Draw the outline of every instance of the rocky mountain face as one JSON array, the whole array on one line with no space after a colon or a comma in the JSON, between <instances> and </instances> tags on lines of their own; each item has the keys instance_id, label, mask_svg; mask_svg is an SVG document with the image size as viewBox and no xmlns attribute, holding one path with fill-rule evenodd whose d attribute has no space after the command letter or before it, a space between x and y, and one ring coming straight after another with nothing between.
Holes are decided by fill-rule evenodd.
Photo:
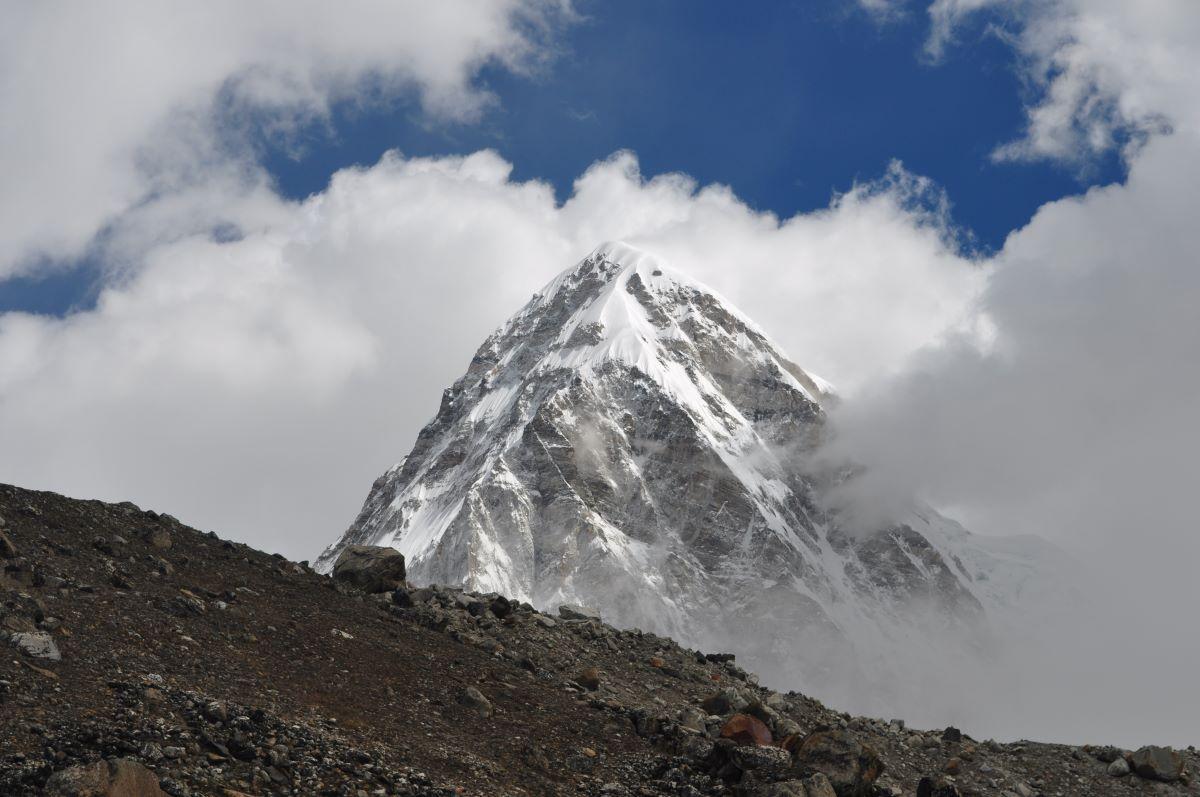
<instances>
[{"instance_id":1,"label":"rocky mountain face","mask_svg":"<svg viewBox=\"0 0 1200 797\"><path fill-rule=\"evenodd\" d=\"M543 608L571 602L597 608L608 621L672 636L688 644L742 651L765 675L816 688L824 694L865 694L903 668L919 673L924 655L944 658L986 648L990 623L1015 611L1039 587L1043 552L1035 542L977 538L928 508L915 506L878 528L857 528L823 506L822 491L845 474L821 474L812 459L826 429L826 406L835 399L828 384L794 364L754 323L714 292L631 247L609 243L557 277L484 342L406 458L377 479L354 525L316 563L325 572L347 544L391 545L407 557L409 579L508 594Z\"/></svg>"},{"instance_id":2,"label":"rocky mountain face","mask_svg":"<svg viewBox=\"0 0 1200 797\"><path fill-rule=\"evenodd\" d=\"M380 548L350 551L335 578L127 503L106 504L0 485L0 705L0 795L60 797L310 797L929 797L1199 794L1200 755L1193 749L1002 743L972 738L972 727L928 729L841 713L804 694L765 689L732 653L701 652L648 632L614 628L580 607L564 606L551 615L511 596L405 583L405 564Z\"/></svg>"}]
</instances>

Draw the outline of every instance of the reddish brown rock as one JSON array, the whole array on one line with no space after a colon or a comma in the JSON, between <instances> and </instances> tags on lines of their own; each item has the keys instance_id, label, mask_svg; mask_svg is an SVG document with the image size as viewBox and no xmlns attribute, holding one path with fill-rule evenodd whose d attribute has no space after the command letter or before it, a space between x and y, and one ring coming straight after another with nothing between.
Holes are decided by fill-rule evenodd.
<instances>
[{"instance_id":1,"label":"reddish brown rock","mask_svg":"<svg viewBox=\"0 0 1200 797\"><path fill-rule=\"evenodd\" d=\"M751 744L763 746L772 744L773 739L770 731L761 720L746 714L735 714L722 728L720 734L722 738L728 738L741 745L747 745Z\"/></svg>"},{"instance_id":2,"label":"reddish brown rock","mask_svg":"<svg viewBox=\"0 0 1200 797\"><path fill-rule=\"evenodd\" d=\"M580 685L589 690L594 691L599 688L601 681L601 673L596 667L589 667L581 672L575 680Z\"/></svg>"}]
</instances>

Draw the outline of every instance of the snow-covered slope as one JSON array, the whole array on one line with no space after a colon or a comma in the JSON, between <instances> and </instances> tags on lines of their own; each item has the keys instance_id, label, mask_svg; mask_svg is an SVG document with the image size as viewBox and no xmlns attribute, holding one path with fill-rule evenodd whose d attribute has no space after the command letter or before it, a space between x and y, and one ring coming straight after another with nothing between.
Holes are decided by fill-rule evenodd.
<instances>
[{"instance_id":1,"label":"snow-covered slope","mask_svg":"<svg viewBox=\"0 0 1200 797\"><path fill-rule=\"evenodd\" d=\"M551 282L480 347L464 376L445 392L440 409L407 457L377 480L358 518L340 541L324 552L317 566L326 570L346 543L390 545L406 554L412 581L462 584L475 591L495 591L543 606L573 601L598 608L609 621L671 635L691 645L738 649L768 673L800 670L806 683L847 675L847 661L855 661L854 680L869 683L885 676L898 657L911 656L914 638L945 657L947 639L963 651L987 645L988 614L1019 609L1025 585L1038 576L1037 545L1009 541L1000 546L974 536L927 508L915 507L887 528L851 534L823 507L809 460L822 435L830 386L791 362L756 325L714 292L625 244L605 244Z\"/></svg>"}]
</instances>

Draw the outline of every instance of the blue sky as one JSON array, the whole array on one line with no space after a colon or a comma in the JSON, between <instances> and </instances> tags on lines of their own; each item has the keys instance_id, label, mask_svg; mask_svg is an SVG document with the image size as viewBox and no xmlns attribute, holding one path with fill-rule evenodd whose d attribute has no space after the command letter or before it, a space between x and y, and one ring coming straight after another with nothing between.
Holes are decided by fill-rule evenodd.
<instances>
[{"instance_id":1,"label":"blue sky","mask_svg":"<svg viewBox=\"0 0 1200 797\"><path fill-rule=\"evenodd\" d=\"M297 200L324 189L335 170L354 165L372 165L390 148L409 156L435 156L493 148L514 165L514 179L550 181L561 201L570 195L572 182L593 162L624 148L636 152L644 174L683 171L701 183L726 183L750 206L786 217L826 206L833 194L881 176L893 158L942 187L952 203L952 220L982 252L994 251L1045 202L1122 178L1121 160L1111 151L1081 167L1047 160L994 163L989 155L996 147L1021 136L1030 89L1017 68L1015 52L992 31L996 17L974 17L958 31L957 44L935 62L922 52L931 25L917 9L881 20L860 9L828 0L763 4L750 14L739 4L627 0L579 5L583 20L563 31L553 60L530 76L491 66L476 79L499 100L479 121L430 120L414 97L342 100L329 118L281 138L270 127L256 134L261 159L282 195ZM87 254L0 284L0 309L55 314L91 307L100 286L97 262Z\"/></svg>"},{"instance_id":2,"label":"blue sky","mask_svg":"<svg viewBox=\"0 0 1200 797\"><path fill-rule=\"evenodd\" d=\"M515 165L515 178L551 180L561 200L569 194L573 180L592 162L623 148L635 151L646 175L681 170L703 183L724 182L756 208L787 216L827 205L833 192L847 191L854 181L879 178L892 158L941 184L953 200L955 222L974 233L980 245L994 250L1043 203L1120 177L1120 161L1111 154L1083 172L1051 162L993 164L988 156L994 148L1020 136L1025 122L1025 90L1010 48L988 30L994 20L980 17L959 33L961 43L936 64L922 54L930 23L918 12L887 20L829 1L762 3L750 14L742 4L627 0L581 5L587 20L567 32L560 59L534 79L490 69L481 79L501 100L481 125L432 125L419 121L411 104L382 110L340 106L331 135L311 137L302 156L276 147L268 161L283 193L298 198L323 189L332 171L351 164L370 165L389 147L417 157L492 147Z\"/></svg>"}]
</instances>

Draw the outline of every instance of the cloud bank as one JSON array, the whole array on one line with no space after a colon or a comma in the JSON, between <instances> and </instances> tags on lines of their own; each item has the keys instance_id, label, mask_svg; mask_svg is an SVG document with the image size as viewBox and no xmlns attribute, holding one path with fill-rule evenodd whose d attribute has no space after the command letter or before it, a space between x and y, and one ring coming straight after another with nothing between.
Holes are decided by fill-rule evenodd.
<instances>
[{"instance_id":1,"label":"cloud bank","mask_svg":"<svg viewBox=\"0 0 1200 797\"><path fill-rule=\"evenodd\" d=\"M372 168L338 172L326 191L298 204L261 192L242 197L235 231L191 233L145 247L133 272L101 293L96 308L60 319L12 313L0 316L0 434L5 452L0 478L79 494L142 500L187 519L298 557L308 557L343 530L375 477L407 451L421 425L433 415L442 389L458 377L483 339L536 289L604 239L625 238L679 264L739 302L803 362L850 386L886 369L962 315L981 280L978 270L946 248L942 217L922 193L929 186L896 166L885 179L839 196L826 211L785 220L753 211L723 186L702 187L680 174L644 179L632 154L622 153L595 165L577 180L573 196L560 206L546 183L511 181L509 164L490 151L463 157L407 159L392 153ZM127 240L155 240L137 228L146 223L161 233L158 215L125 220ZM873 298L860 289L870 283L889 286Z\"/></svg>"},{"instance_id":2,"label":"cloud bank","mask_svg":"<svg viewBox=\"0 0 1200 797\"><path fill-rule=\"evenodd\" d=\"M1200 199L1200 97L1196 84L1200 14L1191 4L1162 2L1135 6L1106 2L1034 4L940 0L932 6L934 43L948 41L955 23L986 6L1003 7L1035 93L1025 136L997 151L1003 157L1060 159L1071 167L1119 146L1129 168L1127 181L1047 204L987 263L986 282L964 328L987 330L985 335L950 334L924 348L891 376L871 383L842 406L833 452L868 466L857 486L860 498L918 493L983 533L1036 533L1072 549L1088 601L1081 611L1041 619L1006 644L1002 700L984 703L990 721L1016 731L1031 722L1048 735L1081 742L1101 733L1131 745L1151 738L1190 744L1200 731L1193 709L1180 707L1177 689L1200 662L1200 637L1190 631L1200 599L1200 540L1194 496L1200 435L1194 409L1200 405L1200 335L1197 209Z\"/></svg>"},{"instance_id":3,"label":"cloud bank","mask_svg":"<svg viewBox=\"0 0 1200 797\"><path fill-rule=\"evenodd\" d=\"M170 193L210 186L221 192L264 178L254 161L249 140L257 129L282 138L298 126L326 119L334 102L372 103L413 95L432 119L470 121L495 99L475 82L479 69L488 64L519 72L534 70L553 54L553 32L573 18L567 0L403 0L387 3L354 0L333 4L304 0L247 3L225 0L177 6L142 0L103 5L50 0L33 4L6 0L0 7L0 169L6 185L0 196L0 277L46 266L46 258L77 258L97 243L93 238L126 211Z\"/></svg>"}]
</instances>

